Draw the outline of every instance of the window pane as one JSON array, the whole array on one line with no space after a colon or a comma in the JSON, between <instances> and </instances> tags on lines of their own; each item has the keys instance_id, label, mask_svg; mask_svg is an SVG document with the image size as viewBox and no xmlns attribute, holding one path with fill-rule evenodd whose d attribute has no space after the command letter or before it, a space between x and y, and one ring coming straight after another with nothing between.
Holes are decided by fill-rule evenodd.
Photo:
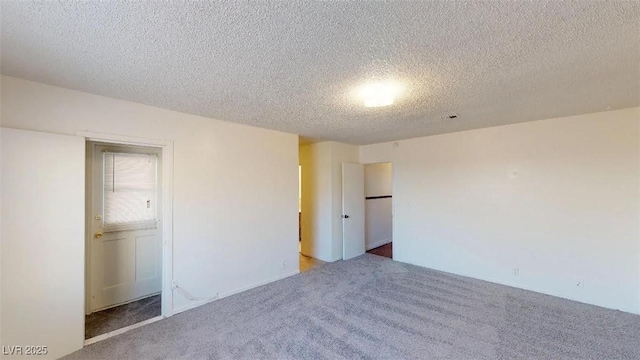
<instances>
[{"instance_id":1,"label":"window pane","mask_svg":"<svg viewBox=\"0 0 640 360\"><path fill-rule=\"evenodd\" d=\"M155 228L157 220L157 158L155 154L147 154L104 152L104 179L103 198L104 210L103 221L104 231L120 231Z\"/></svg>"}]
</instances>

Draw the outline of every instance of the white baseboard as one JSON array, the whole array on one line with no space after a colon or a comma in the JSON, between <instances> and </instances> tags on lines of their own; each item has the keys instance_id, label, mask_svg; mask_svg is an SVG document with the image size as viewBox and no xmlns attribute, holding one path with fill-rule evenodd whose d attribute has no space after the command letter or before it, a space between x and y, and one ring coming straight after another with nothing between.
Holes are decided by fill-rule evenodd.
<instances>
[{"instance_id":1,"label":"white baseboard","mask_svg":"<svg viewBox=\"0 0 640 360\"><path fill-rule=\"evenodd\" d=\"M301 251L300 254L304 256L312 258L326 262L332 262L343 259L341 254L340 257L338 259L326 258L321 257L314 254L308 254Z\"/></svg>"},{"instance_id":2,"label":"white baseboard","mask_svg":"<svg viewBox=\"0 0 640 360\"><path fill-rule=\"evenodd\" d=\"M161 292L155 292L157 293L153 293L135 298L133 299L118 303L110 305L100 308L93 310L89 313L85 315L89 315L93 313L101 311L120 306L128 304L137 301L148 298L153 296L160 295L163 293Z\"/></svg>"},{"instance_id":3,"label":"white baseboard","mask_svg":"<svg viewBox=\"0 0 640 360\"><path fill-rule=\"evenodd\" d=\"M196 308L198 307L214 301L230 296L252 289L256 287L268 284L300 273L298 269L289 273L282 275L263 281L224 293L218 295L215 299L200 301L193 302L185 306L173 310L172 315L173 315Z\"/></svg>"},{"instance_id":4,"label":"white baseboard","mask_svg":"<svg viewBox=\"0 0 640 360\"><path fill-rule=\"evenodd\" d=\"M219 299L221 297L216 297L215 299L198 301L194 301L184 306L179 308L172 311L171 316L175 315L182 312L190 310L209 303Z\"/></svg>"},{"instance_id":5,"label":"white baseboard","mask_svg":"<svg viewBox=\"0 0 640 360\"><path fill-rule=\"evenodd\" d=\"M367 251L381 246L392 242L392 238L388 238L386 239L380 240L374 243L370 244L367 245L366 248Z\"/></svg>"},{"instance_id":6,"label":"white baseboard","mask_svg":"<svg viewBox=\"0 0 640 360\"><path fill-rule=\"evenodd\" d=\"M219 298L224 298L242 292L264 285L277 281L284 279L291 276L299 274L299 270L294 270L294 271L263 281L247 286L228 292L221 294Z\"/></svg>"}]
</instances>

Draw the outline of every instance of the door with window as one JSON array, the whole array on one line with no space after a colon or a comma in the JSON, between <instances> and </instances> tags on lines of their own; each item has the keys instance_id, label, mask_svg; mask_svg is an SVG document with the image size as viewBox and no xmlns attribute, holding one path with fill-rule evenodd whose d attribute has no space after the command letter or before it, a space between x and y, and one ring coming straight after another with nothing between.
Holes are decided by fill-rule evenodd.
<instances>
[{"instance_id":1,"label":"door with window","mask_svg":"<svg viewBox=\"0 0 640 360\"><path fill-rule=\"evenodd\" d=\"M91 312L161 293L161 280L162 248L160 218L162 207L161 198L160 149L114 146L94 144L91 167L92 207L91 220L90 266Z\"/></svg>"}]
</instances>

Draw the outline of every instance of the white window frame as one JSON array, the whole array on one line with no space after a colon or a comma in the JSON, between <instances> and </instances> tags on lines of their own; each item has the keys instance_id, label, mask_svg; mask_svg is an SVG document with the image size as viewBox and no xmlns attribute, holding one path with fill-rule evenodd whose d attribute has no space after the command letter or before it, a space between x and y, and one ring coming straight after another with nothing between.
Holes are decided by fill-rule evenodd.
<instances>
[{"instance_id":1,"label":"white window frame","mask_svg":"<svg viewBox=\"0 0 640 360\"><path fill-rule=\"evenodd\" d=\"M157 229L160 222L158 214L162 212L162 201L161 197L162 185L162 168L161 170L162 163L160 151L152 148L120 147L114 147L110 145L102 145L103 160L103 168L102 191L103 197L102 202L103 206L102 215L103 213L102 226L104 233L126 231L133 231L151 229ZM142 223L125 225L126 224L113 224L109 225L105 223L106 219L104 192L104 180L106 176L106 160L104 156L107 153L140 154L151 155L155 155L156 159L156 192L155 217L154 221L150 221Z\"/></svg>"}]
</instances>

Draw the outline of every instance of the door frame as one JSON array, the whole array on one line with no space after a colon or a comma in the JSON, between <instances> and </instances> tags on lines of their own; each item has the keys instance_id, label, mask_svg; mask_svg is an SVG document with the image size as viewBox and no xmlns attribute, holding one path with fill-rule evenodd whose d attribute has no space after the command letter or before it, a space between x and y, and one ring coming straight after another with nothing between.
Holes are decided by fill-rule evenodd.
<instances>
[{"instance_id":1,"label":"door frame","mask_svg":"<svg viewBox=\"0 0 640 360\"><path fill-rule=\"evenodd\" d=\"M393 196L394 192L395 176L395 166L393 166L393 161L390 160L386 161L377 161L365 163L361 164L365 166L370 165L387 164L391 165L391 225L391 241L392 243L394 238L393 233L395 229L395 217L393 216L395 207L395 200ZM365 225L366 223L367 213L366 200L365 201ZM367 173L365 169L364 178L365 184L367 180ZM366 231L366 224L365 226L365 233ZM364 191L366 192L366 186ZM365 194L365 200L366 198L366 193ZM372 249L366 250L368 251Z\"/></svg>"},{"instance_id":2,"label":"door frame","mask_svg":"<svg viewBox=\"0 0 640 360\"><path fill-rule=\"evenodd\" d=\"M137 137L82 131L77 131L76 135L86 138L84 143L97 142L128 146L143 146L160 148L162 158L162 201L163 205L162 214L162 265L161 318L172 316L173 303L171 283L173 275L173 159L173 141L168 140ZM85 290L84 295L85 313L91 309L88 283L86 269L90 268L90 242L93 238L89 224L89 217L85 215L85 255ZM85 207L87 214L91 212L91 201L87 200ZM91 165L88 158L86 172L88 173Z\"/></svg>"},{"instance_id":3,"label":"door frame","mask_svg":"<svg viewBox=\"0 0 640 360\"><path fill-rule=\"evenodd\" d=\"M392 242L395 242L396 236L395 237L396 226L395 222L396 222L394 215L396 211L395 210L396 202L395 198L396 168L394 165L394 161L390 160L385 160L365 162L359 162L364 166L368 165L383 164L390 164L391 166L391 214L392 218L391 222L392 226ZM395 250L392 255L392 259L395 260ZM366 203L365 205L365 220L366 218ZM365 182L366 180L366 171L365 173ZM366 250L366 244L365 247Z\"/></svg>"}]
</instances>

